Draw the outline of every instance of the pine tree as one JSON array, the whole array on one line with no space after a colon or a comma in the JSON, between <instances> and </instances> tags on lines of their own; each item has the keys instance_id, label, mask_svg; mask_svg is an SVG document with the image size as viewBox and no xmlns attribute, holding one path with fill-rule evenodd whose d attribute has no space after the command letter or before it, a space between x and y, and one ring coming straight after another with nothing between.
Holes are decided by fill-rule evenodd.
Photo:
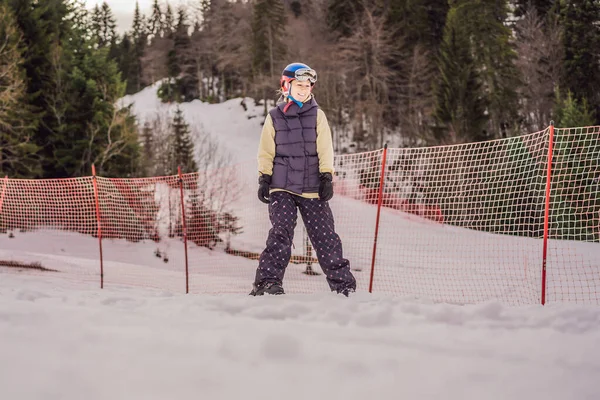
<instances>
[{"instance_id":1,"label":"pine tree","mask_svg":"<svg viewBox=\"0 0 600 400\"><path fill-rule=\"evenodd\" d=\"M559 128L563 128L584 127L594 125L594 119L593 114L584 98L580 103L569 90L565 98L561 98L560 91L557 89L556 97L555 122L555 126Z\"/></svg>"},{"instance_id":2,"label":"pine tree","mask_svg":"<svg viewBox=\"0 0 600 400\"><path fill-rule=\"evenodd\" d=\"M133 48L131 54L131 62L128 70L121 70L127 78L127 93L129 94L139 92L142 87L142 62L141 62L147 43L148 34L146 30L145 17L140 13L139 2L136 1L136 5L131 33L131 39Z\"/></svg>"},{"instance_id":3,"label":"pine tree","mask_svg":"<svg viewBox=\"0 0 600 400\"><path fill-rule=\"evenodd\" d=\"M188 32L187 16L184 8L180 7L178 10L178 19L176 28L170 33L173 38L173 48L169 51L168 58L168 68L169 77L177 78L187 66L184 66L189 55L191 43Z\"/></svg>"},{"instance_id":4,"label":"pine tree","mask_svg":"<svg viewBox=\"0 0 600 400\"><path fill-rule=\"evenodd\" d=\"M101 7L101 27L98 38L98 44L100 47L115 46L117 37L116 28L116 20L109 5L104 1Z\"/></svg>"},{"instance_id":5,"label":"pine tree","mask_svg":"<svg viewBox=\"0 0 600 400\"><path fill-rule=\"evenodd\" d=\"M90 26L92 37L98 42L100 42L100 38L102 31L102 13L99 5L97 3L93 9L91 13L90 20Z\"/></svg>"},{"instance_id":6,"label":"pine tree","mask_svg":"<svg viewBox=\"0 0 600 400\"><path fill-rule=\"evenodd\" d=\"M434 58L443 39L443 33L447 14L449 8L447 2L442 2L435 0L390 0L387 20L390 30L394 32L404 40L409 47L413 47L418 44L429 50Z\"/></svg>"},{"instance_id":7,"label":"pine tree","mask_svg":"<svg viewBox=\"0 0 600 400\"><path fill-rule=\"evenodd\" d=\"M175 31L175 22L173 12L171 5L167 3L166 11L165 12L161 27L161 35L164 37L170 37Z\"/></svg>"},{"instance_id":8,"label":"pine tree","mask_svg":"<svg viewBox=\"0 0 600 400\"><path fill-rule=\"evenodd\" d=\"M403 139L415 143L428 137L434 100L433 83L439 80L439 72L435 66L443 36L443 31L448 10L448 3L434 0L390 0L387 18L387 26L393 37L393 43L395 43L394 56L389 62L389 66L396 72L390 83L390 103L399 107L390 107L386 119L387 123L393 126L400 125Z\"/></svg>"},{"instance_id":9,"label":"pine tree","mask_svg":"<svg viewBox=\"0 0 600 400\"><path fill-rule=\"evenodd\" d=\"M441 73L441 80L437 86L436 93L437 103L434 115L437 125L433 143L444 143L451 144L485 140L488 136L485 131L487 120L485 113L486 105L476 66L470 52L468 39L455 30L452 25L447 25L444 40L442 44L438 65Z\"/></svg>"},{"instance_id":10,"label":"pine tree","mask_svg":"<svg viewBox=\"0 0 600 400\"><path fill-rule=\"evenodd\" d=\"M139 1L136 1L136 5L135 8L133 21L132 26L132 33L131 33L133 41L136 42L140 40L147 35L145 24L145 16L141 13L139 5Z\"/></svg>"},{"instance_id":11,"label":"pine tree","mask_svg":"<svg viewBox=\"0 0 600 400\"><path fill-rule=\"evenodd\" d=\"M39 174L39 161L36 155L39 149L30 139L35 127L31 125L30 119L35 116L28 112L28 107L25 103L26 84L24 80L25 76L22 66L23 62L22 52L21 33L17 27L11 11L6 5L0 3L0 176L8 175L13 178L33 177Z\"/></svg>"},{"instance_id":12,"label":"pine tree","mask_svg":"<svg viewBox=\"0 0 600 400\"><path fill-rule=\"evenodd\" d=\"M174 41L173 48L170 54L169 60L171 64L170 68L171 76L178 76L178 91L183 101L190 101L199 97L198 88L197 66L193 56L192 42L189 33L188 16L184 7L178 8L178 19L174 34Z\"/></svg>"},{"instance_id":13,"label":"pine tree","mask_svg":"<svg viewBox=\"0 0 600 400\"><path fill-rule=\"evenodd\" d=\"M253 37L253 46L252 50L253 60L253 69L256 76L268 76L273 78L279 70L278 66L285 56L288 47L285 38L285 30L286 18L284 6L280 0L257 0L254 5L253 19L252 23Z\"/></svg>"},{"instance_id":14,"label":"pine tree","mask_svg":"<svg viewBox=\"0 0 600 400\"><path fill-rule=\"evenodd\" d=\"M564 51L563 74L560 86L572 93L578 102L587 101L594 114L596 122L600 122L600 51L600 3L596 0L561 0L557 2L563 34Z\"/></svg>"},{"instance_id":15,"label":"pine tree","mask_svg":"<svg viewBox=\"0 0 600 400\"><path fill-rule=\"evenodd\" d=\"M124 33L122 40L116 45L117 49L116 53L117 55L116 59L121 75L127 82L127 88L126 92L129 93L130 88L131 84L129 80L132 74L130 72L134 69L133 63L135 62L134 47L130 37L128 33Z\"/></svg>"},{"instance_id":16,"label":"pine tree","mask_svg":"<svg viewBox=\"0 0 600 400\"><path fill-rule=\"evenodd\" d=\"M28 48L24 62L27 78L27 103L37 115L31 121L38 124L32 140L42 148L40 153L44 177L50 178L88 175L92 164L96 164L100 171L110 171L121 176L131 173L137 162L137 133L134 120L127 109L119 110L115 105L124 94L124 85L121 81L116 63L108 58L108 49L96 49L89 36L90 28L84 3L78 2L66 3L62 0L50 0L42 2L26 0L10 0L18 23L22 30L24 42Z\"/></svg>"},{"instance_id":17,"label":"pine tree","mask_svg":"<svg viewBox=\"0 0 600 400\"><path fill-rule=\"evenodd\" d=\"M171 126L171 138L172 142L171 153L171 169L170 174L176 174L179 165L184 173L191 173L197 171L197 166L194 157L194 145L191 136L191 132L180 107L178 105Z\"/></svg>"},{"instance_id":18,"label":"pine tree","mask_svg":"<svg viewBox=\"0 0 600 400\"><path fill-rule=\"evenodd\" d=\"M574 129L555 129L553 157L553 169L559 173L554 173L552 181L553 205L555 212L551 213L551 222L552 236L562 239L569 240L600 241L600 234L598 230L598 216L600 212L600 203L598 173L600 169L600 142L596 133L585 128ZM594 124L594 119L585 99L579 102L569 90L563 99L557 90L556 127L564 128L586 127ZM561 174L560 171L569 171Z\"/></svg>"},{"instance_id":19,"label":"pine tree","mask_svg":"<svg viewBox=\"0 0 600 400\"><path fill-rule=\"evenodd\" d=\"M364 8L362 0L329 0L327 7L327 14L326 18L330 31L342 37L347 37L351 36L359 22Z\"/></svg>"},{"instance_id":20,"label":"pine tree","mask_svg":"<svg viewBox=\"0 0 600 400\"><path fill-rule=\"evenodd\" d=\"M161 31L161 27L163 26L163 14L159 4L159 0L154 0L152 8L152 12L148 22L148 26L147 30L148 34L151 38L155 37L159 35Z\"/></svg>"},{"instance_id":21,"label":"pine tree","mask_svg":"<svg viewBox=\"0 0 600 400\"><path fill-rule=\"evenodd\" d=\"M457 35L470 40L462 41L472 55L474 64L478 74L485 99L489 121L487 129L490 138L497 138L511 136L517 133L518 120L516 88L519 84L518 73L515 66L516 53L512 42L510 29L505 24L508 13L508 6L506 1L486 0L475 2L468 0L456 0L452 5L446 21L446 28L451 27Z\"/></svg>"},{"instance_id":22,"label":"pine tree","mask_svg":"<svg viewBox=\"0 0 600 400\"><path fill-rule=\"evenodd\" d=\"M70 23L66 20L69 10L62 0L50 0L43 2L32 0L7 0L23 35L23 44L28 49L24 56L23 66L26 72L27 91L25 100L33 114L30 119L30 124L37 127L32 136L32 142L38 145L41 149L39 153L44 177L56 177L65 175L56 165L55 150L64 133L66 119L69 114L69 105L66 87L68 83L66 72L69 68L69 56L62 52L62 44L70 35Z\"/></svg>"}]
</instances>

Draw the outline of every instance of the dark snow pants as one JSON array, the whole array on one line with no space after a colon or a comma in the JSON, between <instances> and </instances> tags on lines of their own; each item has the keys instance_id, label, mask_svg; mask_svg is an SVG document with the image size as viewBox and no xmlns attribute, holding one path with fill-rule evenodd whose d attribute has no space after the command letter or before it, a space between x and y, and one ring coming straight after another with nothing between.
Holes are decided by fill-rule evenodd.
<instances>
[{"instance_id":1,"label":"dark snow pants","mask_svg":"<svg viewBox=\"0 0 600 400\"><path fill-rule=\"evenodd\" d=\"M266 283L271 282L282 284L285 271L291 257L291 250L295 227L297 222L297 210L299 210L320 265L327 278L328 283L332 291L340 292L346 289L356 289L356 281L350 270L349 261L343 257L340 237L335 233L333 214L327 202L316 199L308 199L282 191L270 193L269 214L272 227L269 232L265 250L261 254L255 280L255 285L260 286Z\"/></svg>"}]
</instances>

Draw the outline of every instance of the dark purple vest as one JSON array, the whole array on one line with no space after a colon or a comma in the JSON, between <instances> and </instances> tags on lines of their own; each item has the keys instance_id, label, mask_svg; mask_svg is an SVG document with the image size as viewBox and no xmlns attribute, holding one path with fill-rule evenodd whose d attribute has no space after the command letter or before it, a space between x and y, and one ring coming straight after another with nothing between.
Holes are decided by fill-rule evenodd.
<instances>
[{"instance_id":1,"label":"dark purple vest","mask_svg":"<svg viewBox=\"0 0 600 400\"><path fill-rule=\"evenodd\" d=\"M287 103L281 104L270 111L275 131L276 154L273 163L273 172L270 188L284 189L297 194L308 193L317 193L319 188L319 162L316 143L317 134L316 130L318 105L314 98L303 104L302 108L292 102L284 114L283 110Z\"/></svg>"}]
</instances>

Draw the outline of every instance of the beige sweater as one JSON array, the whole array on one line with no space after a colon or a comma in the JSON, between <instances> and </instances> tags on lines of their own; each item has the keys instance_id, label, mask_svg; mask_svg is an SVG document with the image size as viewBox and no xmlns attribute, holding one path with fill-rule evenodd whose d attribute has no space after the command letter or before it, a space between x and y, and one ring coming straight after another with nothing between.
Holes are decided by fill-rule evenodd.
<instances>
[{"instance_id":1,"label":"beige sweater","mask_svg":"<svg viewBox=\"0 0 600 400\"><path fill-rule=\"evenodd\" d=\"M317 138L316 143L319 162L319 172L322 173L328 172L334 174L334 155L332 137L331 131L325 114L319 107L317 117ZM262 174L272 175L274 157L276 152L275 137L275 131L272 120L270 115L267 114L263 127L261 135L258 153L258 171ZM318 198L318 193L304 193L300 196L307 198ZM271 192L276 191L280 191L283 189L272 189Z\"/></svg>"}]
</instances>

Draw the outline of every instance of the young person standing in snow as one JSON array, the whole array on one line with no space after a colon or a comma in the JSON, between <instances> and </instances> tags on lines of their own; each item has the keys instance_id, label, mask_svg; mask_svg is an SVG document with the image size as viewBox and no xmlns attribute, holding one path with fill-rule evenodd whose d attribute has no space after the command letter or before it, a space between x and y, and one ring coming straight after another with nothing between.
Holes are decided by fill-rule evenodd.
<instances>
[{"instance_id":1,"label":"young person standing in snow","mask_svg":"<svg viewBox=\"0 0 600 400\"><path fill-rule=\"evenodd\" d=\"M341 240L334 230L334 218L328 202L333 196L332 180L334 155L331 132L325 114L318 106L312 94L312 89L317 80L317 73L305 64L293 63L284 68L280 82L282 95L279 103L266 117L261 136L258 154L259 183L258 196L260 201L269 204L269 214L272 227L269 232L265 250L261 254L251 295L284 294L282 283L285 271L291 257L291 248L299 210L321 267L332 291L346 295L356 290L356 281L350 270L349 261L343 257Z\"/></svg>"}]
</instances>

